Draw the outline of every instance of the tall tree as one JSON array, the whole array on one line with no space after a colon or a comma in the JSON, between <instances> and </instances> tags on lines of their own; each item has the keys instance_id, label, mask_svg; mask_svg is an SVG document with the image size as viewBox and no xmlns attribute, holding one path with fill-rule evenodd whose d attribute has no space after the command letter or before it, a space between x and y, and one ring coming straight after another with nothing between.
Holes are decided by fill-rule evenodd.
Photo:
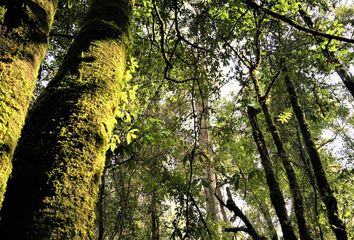
<instances>
[{"instance_id":1,"label":"tall tree","mask_svg":"<svg viewBox=\"0 0 354 240\"><path fill-rule=\"evenodd\" d=\"M345 225L339 216L338 205L337 201L329 184L322 163L320 156L313 140L312 134L309 128L307 123L302 109L297 98L295 88L287 74L285 77L285 82L290 99L292 107L298 121L300 128L311 163L313 169L317 184L322 200L326 207L328 219L332 229L336 236L336 240L344 240L348 239Z\"/></svg>"},{"instance_id":2,"label":"tall tree","mask_svg":"<svg viewBox=\"0 0 354 240\"><path fill-rule=\"evenodd\" d=\"M4 8L1 5L0 10L6 11L0 25L0 126L0 209L2 204L7 183L12 167L11 160L23 126L31 98L33 94L37 75L42 61L47 50L48 44L47 38L51 29L57 6L57 0L48 0L44 1L36 0L19 0L17 1L5 1Z\"/></svg>"},{"instance_id":3,"label":"tall tree","mask_svg":"<svg viewBox=\"0 0 354 240\"><path fill-rule=\"evenodd\" d=\"M13 174L6 196L1 218L1 236L6 239L89 239L93 238L94 220L94 209L98 191L98 185L103 171L105 155L108 148L116 116L122 108L123 75L125 70L127 48L130 44L129 33L133 4L132 0L94 0L79 32L68 52L56 76L50 83L29 114L20 142L14 156L15 160Z\"/></svg>"},{"instance_id":4,"label":"tall tree","mask_svg":"<svg viewBox=\"0 0 354 240\"><path fill-rule=\"evenodd\" d=\"M248 107L248 110L247 110L251 126L252 126L252 133L260 155L263 168L264 168L266 178L270 194L270 197L280 222L282 228L283 234L285 239L289 240L293 240L297 239L286 212L285 201L282 192L281 192L279 183L275 175L273 168L272 163L268 154L268 150L265 142L264 137L258 125L257 116L258 110L252 107Z\"/></svg>"}]
</instances>

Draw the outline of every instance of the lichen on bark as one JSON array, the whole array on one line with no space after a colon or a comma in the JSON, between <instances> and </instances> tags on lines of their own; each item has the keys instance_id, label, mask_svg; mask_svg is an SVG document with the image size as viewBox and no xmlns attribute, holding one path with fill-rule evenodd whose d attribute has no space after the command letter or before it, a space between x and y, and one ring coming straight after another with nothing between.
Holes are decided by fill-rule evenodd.
<instances>
[{"instance_id":1,"label":"lichen on bark","mask_svg":"<svg viewBox=\"0 0 354 240\"><path fill-rule=\"evenodd\" d=\"M126 50L129 44L129 24L131 20L132 2L128 0L95 0L92 4L80 31L68 52L55 78L51 81L30 112L23 131L22 136L15 153L14 173L9 185L4 204L3 219L0 229L1 236L5 236L9 239L92 239L94 226L94 211L98 190L98 186L104 166L105 154L108 148L119 105L119 94L123 91L121 84L125 68ZM18 229L16 232L8 230L9 226Z\"/></svg>"}]
</instances>

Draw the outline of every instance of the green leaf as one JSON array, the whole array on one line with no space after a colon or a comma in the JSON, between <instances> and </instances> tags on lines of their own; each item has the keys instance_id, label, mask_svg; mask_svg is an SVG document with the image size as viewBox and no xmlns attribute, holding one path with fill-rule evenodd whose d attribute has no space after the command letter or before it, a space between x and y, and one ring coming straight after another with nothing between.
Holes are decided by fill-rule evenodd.
<instances>
[{"instance_id":1,"label":"green leaf","mask_svg":"<svg viewBox=\"0 0 354 240\"><path fill-rule=\"evenodd\" d=\"M133 140L137 138L139 136L135 133L137 133L140 131L137 129L133 129L131 130L127 133L127 137L126 140L127 138L127 143L130 144Z\"/></svg>"},{"instance_id":2,"label":"green leaf","mask_svg":"<svg viewBox=\"0 0 354 240\"><path fill-rule=\"evenodd\" d=\"M291 108L286 108L288 109L285 109L282 113L277 116L277 121L278 121L283 124L287 123L291 118L292 116L292 112Z\"/></svg>"}]
</instances>

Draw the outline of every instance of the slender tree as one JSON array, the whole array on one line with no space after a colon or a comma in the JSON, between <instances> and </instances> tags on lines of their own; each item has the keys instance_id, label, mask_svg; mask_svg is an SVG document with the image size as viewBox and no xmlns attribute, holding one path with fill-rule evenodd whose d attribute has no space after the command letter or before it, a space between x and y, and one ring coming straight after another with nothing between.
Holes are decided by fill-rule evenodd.
<instances>
[{"instance_id":1,"label":"slender tree","mask_svg":"<svg viewBox=\"0 0 354 240\"><path fill-rule=\"evenodd\" d=\"M321 159L313 139L312 134L307 123L302 109L297 97L296 93L295 88L288 75L285 75L285 82L290 99L292 107L298 121L300 128L311 163L314 173L319 192L321 196L322 200L326 207L328 219L332 229L336 236L336 240L344 240L348 239L345 225L339 216L338 207L337 201L329 184L326 175L324 168L323 168Z\"/></svg>"},{"instance_id":2,"label":"slender tree","mask_svg":"<svg viewBox=\"0 0 354 240\"><path fill-rule=\"evenodd\" d=\"M11 172L12 166L11 160L23 126L31 98L34 91L36 79L41 62L47 50L48 44L47 38L51 29L58 1L54 0L39 1L41 0L17 0L15 1L5 1L4 5L6 12L0 24L0 209L2 204L8 178Z\"/></svg>"},{"instance_id":3,"label":"slender tree","mask_svg":"<svg viewBox=\"0 0 354 240\"><path fill-rule=\"evenodd\" d=\"M258 72L262 62L261 35L261 31L262 21L257 18L255 20L256 31L255 34L255 63L250 63L249 65L250 77L252 81L255 92L262 111L265 117L266 122L269 130L271 134L279 156L282 161L289 183L290 189L292 196L294 205L295 213L296 218L301 240L311 240L310 232L306 220L305 216L304 203L302 195L294 169L290 161L287 153L284 147L278 130L272 119L267 102L268 94L271 89L272 85L276 79L277 75L274 78L271 84L264 94L260 86L260 80L258 76Z\"/></svg>"},{"instance_id":4,"label":"slender tree","mask_svg":"<svg viewBox=\"0 0 354 240\"><path fill-rule=\"evenodd\" d=\"M312 239L307 224L305 217L304 203L302 195L293 166L291 164L288 155L285 150L283 143L280 137L278 129L274 123L270 113L269 108L266 102L267 96L265 95L263 96L259 85L259 81L258 77L256 73L256 68L251 71L251 76L258 100L266 120L267 125L271 134L279 155L282 161L289 183L290 189L292 194L296 218L299 229L300 237L303 240L308 240Z\"/></svg>"},{"instance_id":5,"label":"slender tree","mask_svg":"<svg viewBox=\"0 0 354 240\"><path fill-rule=\"evenodd\" d=\"M269 189L271 201L277 214L283 233L285 239L290 240L297 239L297 238L291 225L287 215L284 198L280 189L280 186L278 181L273 170L273 166L271 162L263 135L258 125L257 119L257 115L258 111L252 107L248 107L247 111L252 129L253 136L259 152L261 158L261 162L265 172L266 179Z\"/></svg>"},{"instance_id":6,"label":"slender tree","mask_svg":"<svg viewBox=\"0 0 354 240\"><path fill-rule=\"evenodd\" d=\"M1 217L0 235L5 239L92 239L95 219L94 212L95 204L98 193L98 186L104 166L105 154L108 148L112 132L121 97L127 50L129 43L129 25L132 14L133 0L94 0L91 6L78 35L69 50L56 76L50 83L44 93L30 112L17 149L14 156L14 170L5 199L4 206Z\"/></svg>"}]
</instances>

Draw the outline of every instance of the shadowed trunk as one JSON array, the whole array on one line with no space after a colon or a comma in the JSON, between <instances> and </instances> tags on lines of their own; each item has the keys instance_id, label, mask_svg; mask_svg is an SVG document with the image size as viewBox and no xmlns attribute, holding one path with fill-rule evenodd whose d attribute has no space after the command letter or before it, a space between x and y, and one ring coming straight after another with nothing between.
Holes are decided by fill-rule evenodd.
<instances>
[{"instance_id":1,"label":"shadowed trunk","mask_svg":"<svg viewBox=\"0 0 354 240\"><path fill-rule=\"evenodd\" d=\"M324 168L323 168L321 160L315 144L313 140L312 135L307 123L303 112L298 100L294 86L290 80L288 75L285 75L285 81L286 85L289 95L292 107L300 127L301 132L308 152L318 188L320 194L323 202L325 204L327 212L327 216L332 229L336 236L336 240L344 240L348 239L345 226L343 222L340 218L338 212L338 206L337 201L332 191L328 182Z\"/></svg>"},{"instance_id":2,"label":"shadowed trunk","mask_svg":"<svg viewBox=\"0 0 354 240\"><path fill-rule=\"evenodd\" d=\"M97 225L98 229L97 237L98 235L98 240L104 240L104 234L105 230L104 225L104 200L105 196L106 180L106 176L107 170L105 167L104 170L102 174L100 187L99 188L99 193L97 207Z\"/></svg>"},{"instance_id":3,"label":"shadowed trunk","mask_svg":"<svg viewBox=\"0 0 354 240\"><path fill-rule=\"evenodd\" d=\"M286 172L287 177L289 182L290 190L292 194L293 201L295 213L301 240L312 240L305 217L304 203L302 195L297 179L294 169L285 150L277 128L272 119L268 106L266 102L266 96L262 96L259 84L258 78L255 71L251 71L251 76L258 99L260 105L263 113L265 117L267 125L272 136L274 142L276 146L278 154L281 159Z\"/></svg>"},{"instance_id":4,"label":"shadowed trunk","mask_svg":"<svg viewBox=\"0 0 354 240\"><path fill-rule=\"evenodd\" d=\"M153 190L152 194L151 195L150 209L151 219L151 232L152 240L158 240L160 239L160 235L159 218L157 208L158 203L156 197L156 190Z\"/></svg>"},{"instance_id":5,"label":"shadowed trunk","mask_svg":"<svg viewBox=\"0 0 354 240\"><path fill-rule=\"evenodd\" d=\"M119 109L119 96L122 91L121 87L126 61L126 50L129 43L129 27L132 11L132 0L95 0L92 4L79 33L69 50L56 76L49 84L43 95L38 100L30 112L19 143L14 156L13 176L9 182L1 217L0 236L4 239L48 240L67 239L92 239L95 220L94 211L99 189L99 185L105 162L105 154L108 148L117 113Z\"/></svg>"},{"instance_id":6,"label":"shadowed trunk","mask_svg":"<svg viewBox=\"0 0 354 240\"><path fill-rule=\"evenodd\" d=\"M57 4L57 1L53 0L42 1L38 0L13 0L7 2L3 22L0 26L0 209L2 204L7 182L12 168L11 160L23 126L29 105L30 100L33 94L40 65L45 55L48 45L47 37L51 29Z\"/></svg>"},{"instance_id":7,"label":"shadowed trunk","mask_svg":"<svg viewBox=\"0 0 354 240\"><path fill-rule=\"evenodd\" d=\"M284 235L284 239L289 240L296 240L297 238L291 225L286 211L285 202L284 198L280 189L280 186L273 171L273 167L268 154L268 150L265 142L264 137L258 125L257 120L257 110L252 107L248 107L247 111L249 116L250 123L252 127L252 133L259 152L261 158L261 162L265 172L267 184L269 189L270 194L270 198L275 210L277 215Z\"/></svg>"}]
</instances>

